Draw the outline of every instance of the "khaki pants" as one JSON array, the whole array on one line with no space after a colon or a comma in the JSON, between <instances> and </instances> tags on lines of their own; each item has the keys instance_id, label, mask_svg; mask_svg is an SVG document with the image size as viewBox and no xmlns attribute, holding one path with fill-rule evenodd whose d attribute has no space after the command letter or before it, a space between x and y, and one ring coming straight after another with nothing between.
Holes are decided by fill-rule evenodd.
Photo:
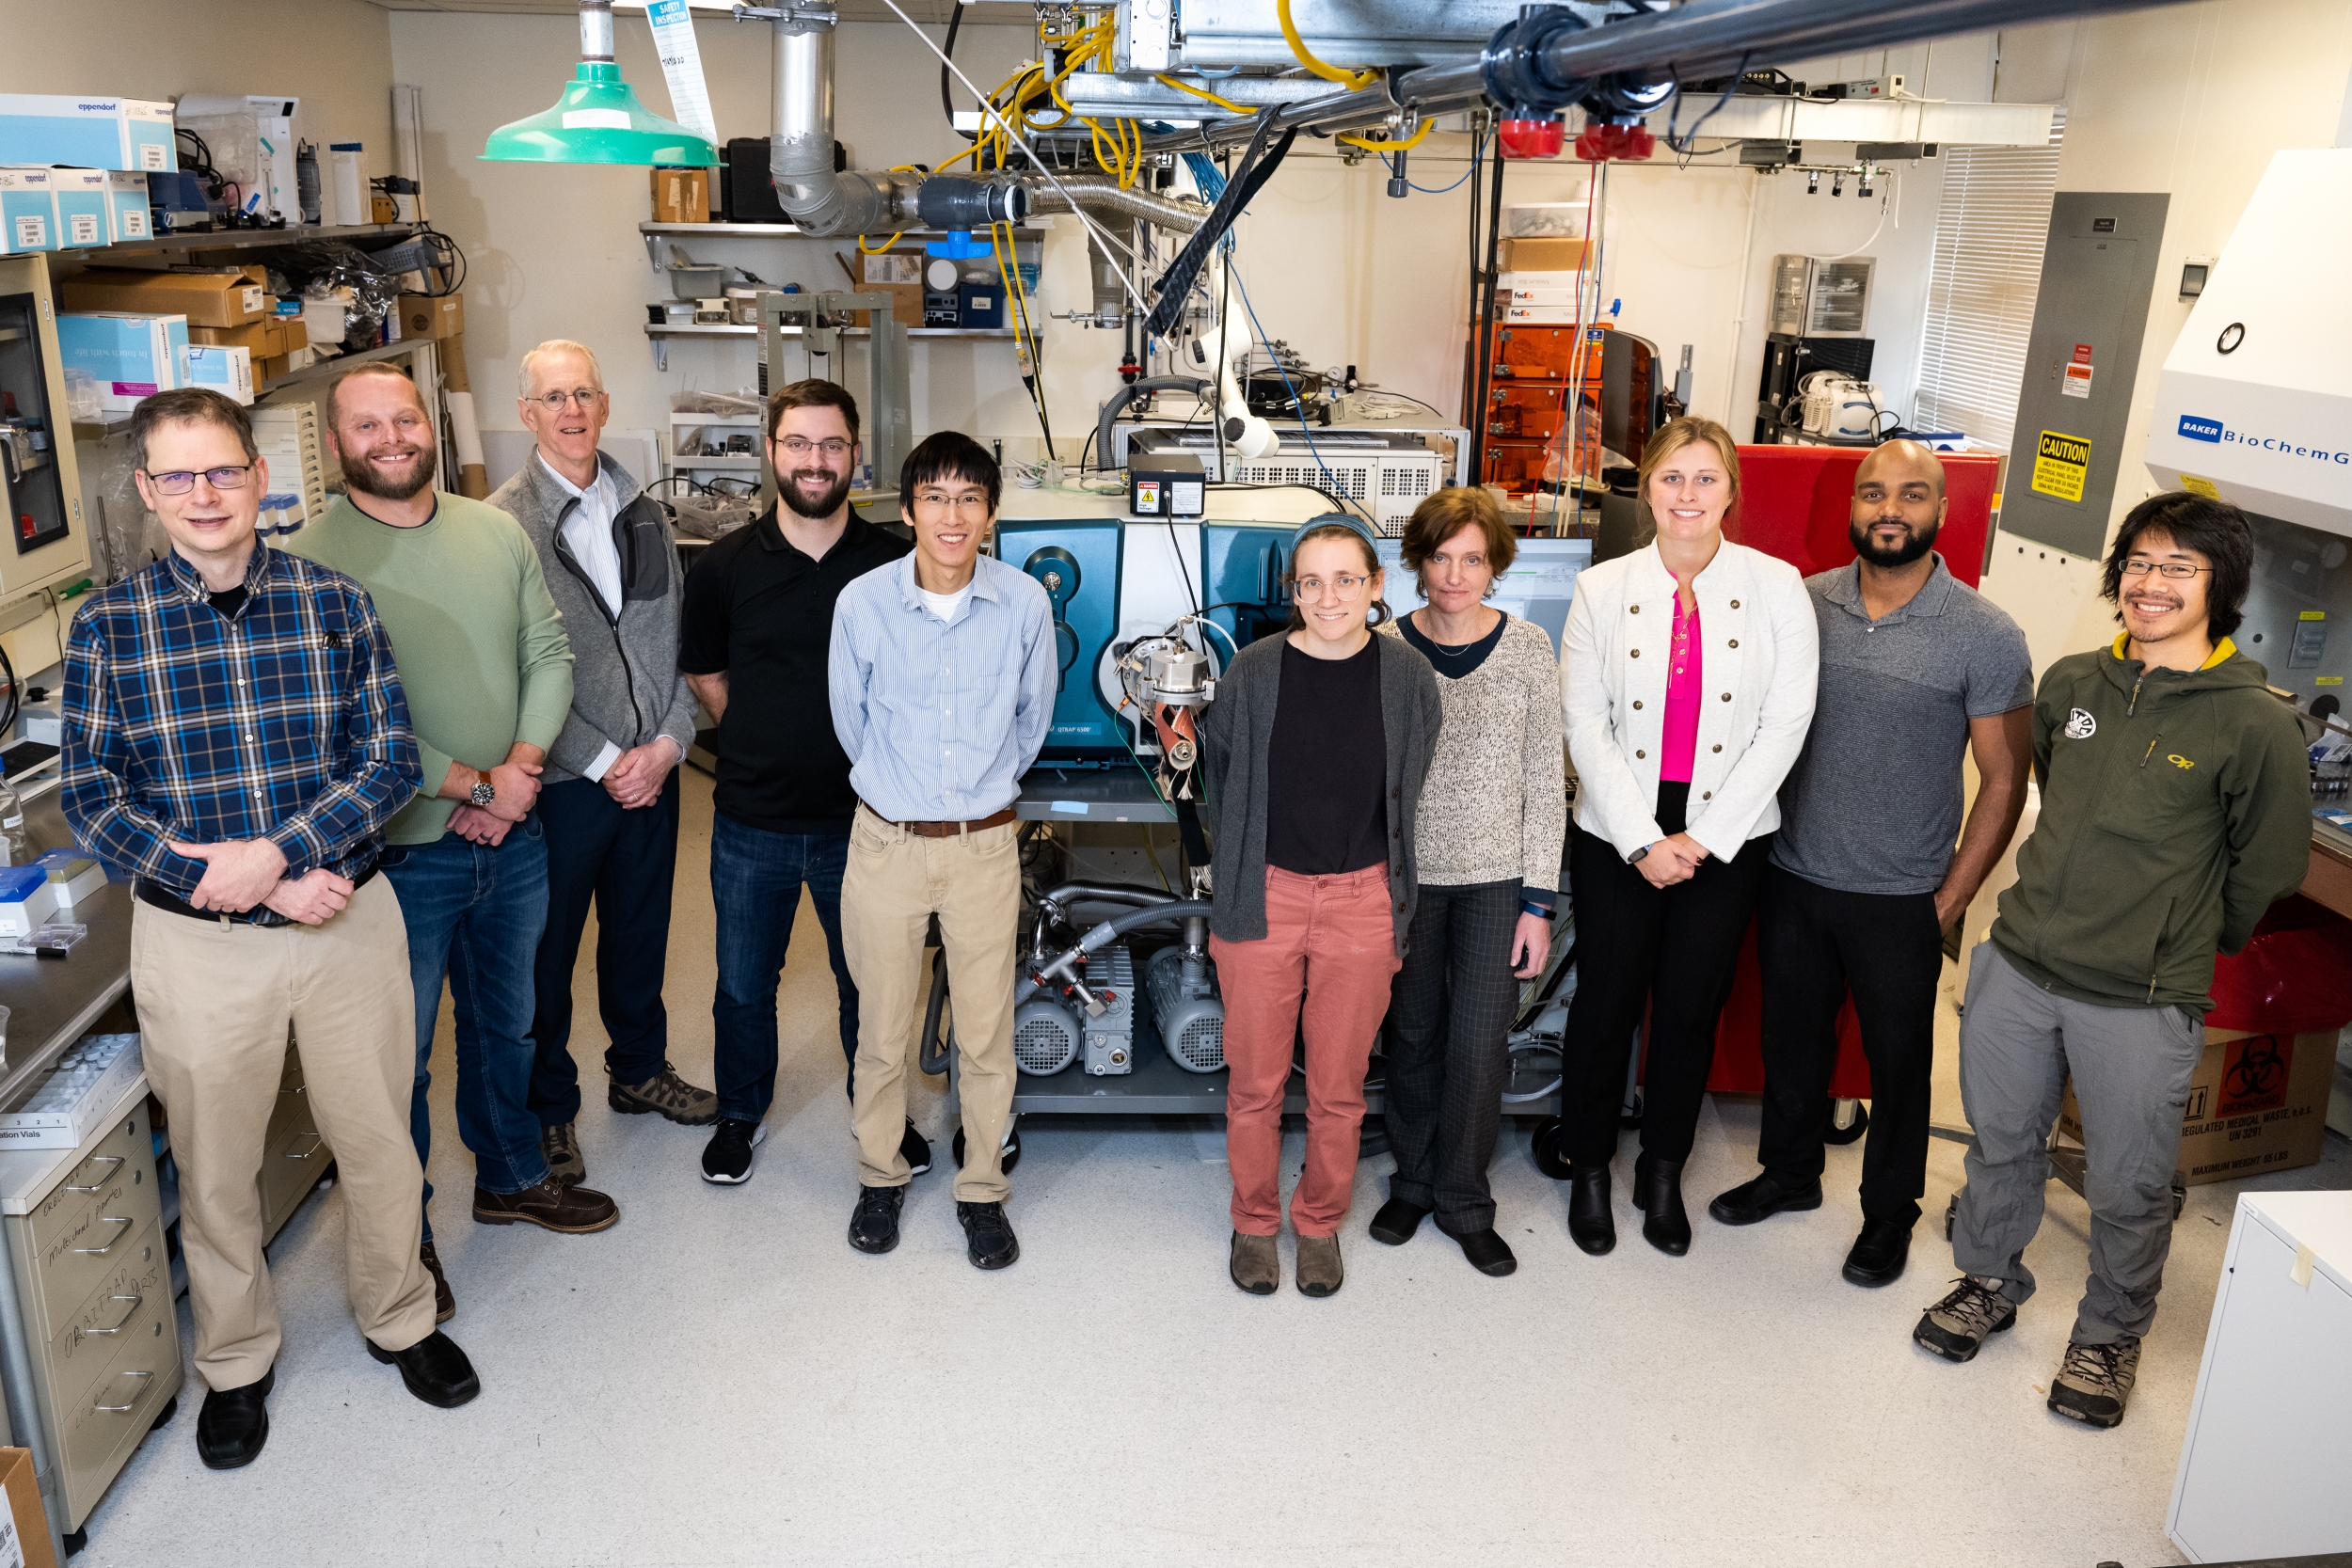
<instances>
[{"instance_id":1,"label":"khaki pants","mask_svg":"<svg viewBox=\"0 0 2352 1568\"><path fill-rule=\"evenodd\" d=\"M923 976L921 963L930 916L940 919L960 1061L959 1088L966 1149L954 1189L958 1202L1003 1202L1010 1190L1000 1169L1000 1149L1015 1088L1011 998L1018 942L1020 876L1015 823L947 838L926 838L890 825L861 806L854 820L841 895L842 945L860 1000L853 1115L862 1186L904 1186L912 1175L899 1151L905 1124L906 1081Z\"/></svg>"},{"instance_id":2,"label":"khaki pants","mask_svg":"<svg viewBox=\"0 0 2352 1568\"><path fill-rule=\"evenodd\" d=\"M415 1058L412 992L403 916L390 882L380 877L356 892L347 909L319 927L204 922L141 904L135 905L130 972L149 1082L167 1110L182 1196L182 1235L196 1330L195 1367L212 1389L242 1388L271 1370L281 1342L279 1317L264 1255L259 1178L292 1024L311 1112L336 1159L344 1199L349 1299L365 1338L388 1351L405 1350L434 1332L434 1287L420 1259L421 1173L406 1121Z\"/></svg>"}]
</instances>

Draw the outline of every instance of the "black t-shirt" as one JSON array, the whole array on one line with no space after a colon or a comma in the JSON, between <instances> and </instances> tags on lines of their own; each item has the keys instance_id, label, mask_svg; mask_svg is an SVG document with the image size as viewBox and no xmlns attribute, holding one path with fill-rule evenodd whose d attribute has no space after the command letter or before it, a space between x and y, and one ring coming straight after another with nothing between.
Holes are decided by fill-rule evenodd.
<instances>
[{"instance_id":1,"label":"black t-shirt","mask_svg":"<svg viewBox=\"0 0 2352 1568\"><path fill-rule=\"evenodd\" d=\"M1378 661L1380 638L1375 637L1355 656L1336 660L1312 657L1285 641L1268 756L1266 863L1295 874L1316 876L1351 872L1387 861L1386 742Z\"/></svg>"},{"instance_id":2,"label":"black t-shirt","mask_svg":"<svg viewBox=\"0 0 2352 1568\"><path fill-rule=\"evenodd\" d=\"M1510 619L1506 614L1499 614L1495 626L1486 634L1471 643L1455 648L1435 642L1422 632L1418 623L1417 612L1401 618L1398 628L1406 641L1428 659L1437 673L1449 679L1460 680L1474 673L1497 647Z\"/></svg>"},{"instance_id":3,"label":"black t-shirt","mask_svg":"<svg viewBox=\"0 0 2352 1568\"><path fill-rule=\"evenodd\" d=\"M718 767L714 808L739 823L771 832L800 834L847 832L857 803L849 780L850 763L833 730L827 689L828 651L834 603L847 583L910 552L911 543L852 514L841 538L817 562L785 541L772 509L707 548L685 580L680 667L688 674L728 674L728 700L717 738Z\"/></svg>"}]
</instances>

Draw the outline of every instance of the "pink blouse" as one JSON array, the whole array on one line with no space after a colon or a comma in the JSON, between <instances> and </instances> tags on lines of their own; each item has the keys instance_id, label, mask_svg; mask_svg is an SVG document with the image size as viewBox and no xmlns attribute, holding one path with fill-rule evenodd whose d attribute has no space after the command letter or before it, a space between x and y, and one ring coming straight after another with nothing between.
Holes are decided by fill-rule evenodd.
<instances>
[{"instance_id":1,"label":"pink blouse","mask_svg":"<svg viewBox=\"0 0 2352 1568\"><path fill-rule=\"evenodd\" d=\"M1700 615L1695 606L1686 611L1679 593L1676 594L1668 683L1664 706L1661 781L1688 784L1692 778L1703 681Z\"/></svg>"}]
</instances>

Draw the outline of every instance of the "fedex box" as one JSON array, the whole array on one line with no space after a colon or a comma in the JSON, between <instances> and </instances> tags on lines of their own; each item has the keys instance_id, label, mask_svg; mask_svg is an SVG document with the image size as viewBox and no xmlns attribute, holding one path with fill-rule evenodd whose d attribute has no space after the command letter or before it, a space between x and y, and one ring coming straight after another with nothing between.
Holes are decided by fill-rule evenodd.
<instances>
[{"instance_id":1,"label":"fedex box","mask_svg":"<svg viewBox=\"0 0 2352 1568\"><path fill-rule=\"evenodd\" d=\"M185 369L183 386L209 388L246 406L255 402L254 379L250 350L243 346L189 343L183 351Z\"/></svg>"},{"instance_id":2,"label":"fedex box","mask_svg":"<svg viewBox=\"0 0 2352 1568\"><path fill-rule=\"evenodd\" d=\"M146 173L133 170L107 172L111 229L113 243L150 239L152 235L150 192Z\"/></svg>"},{"instance_id":3,"label":"fedex box","mask_svg":"<svg viewBox=\"0 0 2352 1568\"><path fill-rule=\"evenodd\" d=\"M0 255L52 251L58 248L54 171L46 168L0 168Z\"/></svg>"},{"instance_id":4,"label":"fedex box","mask_svg":"<svg viewBox=\"0 0 2352 1568\"><path fill-rule=\"evenodd\" d=\"M107 95L76 96L0 94L0 165L65 165L111 169L132 166L127 160L122 101Z\"/></svg>"},{"instance_id":5,"label":"fedex box","mask_svg":"<svg viewBox=\"0 0 2352 1568\"><path fill-rule=\"evenodd\" d=\"M104 412L129 413L142 398L181 385L181 370L188 345L185 317L107 312L75 314L59 313L56 322L61 356L66 366L82 371L96 382Z\"/></svg>"},{"instance_id":6,"label":"fedex box","mask_svg":"<svg viewBox=\"0 0 2352 1568\"><path fill-rule=\"evenodd\" d=\"M53 170L59 249L98 248L112 243L110 188L111 171L85 168L59 168Z\"/></svg>"}]
</instances>

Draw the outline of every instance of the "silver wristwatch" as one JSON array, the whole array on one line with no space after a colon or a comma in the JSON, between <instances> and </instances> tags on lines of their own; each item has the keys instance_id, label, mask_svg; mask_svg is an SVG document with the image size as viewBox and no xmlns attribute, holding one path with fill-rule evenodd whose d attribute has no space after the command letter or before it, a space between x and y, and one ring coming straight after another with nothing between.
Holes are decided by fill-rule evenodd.
<instances>
[{"instance_id":1,"label":"silver wristwatch","mask_svg":"<svg viewBox=\"0 0 2352 1568\"><path fill-rule=\"evenodd\" d=\"M485 810L491 806L495 799L495 790L486 774L478 773L477 781L470 789L469 799L471 805L477 808Z\"/></svg>"}]
</instances>

